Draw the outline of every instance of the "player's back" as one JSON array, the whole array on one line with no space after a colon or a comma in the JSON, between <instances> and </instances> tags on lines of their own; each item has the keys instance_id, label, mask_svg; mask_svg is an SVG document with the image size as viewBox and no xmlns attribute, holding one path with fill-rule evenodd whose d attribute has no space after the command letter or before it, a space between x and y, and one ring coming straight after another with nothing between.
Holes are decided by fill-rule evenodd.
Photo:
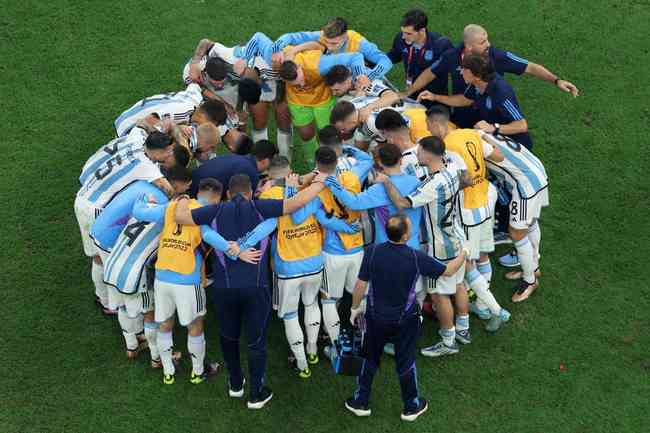
<instances>
[{"instance_id":1,"label":"player's back","mask_svg":"<svg viewBox=\"0 0 650 433\"><path fill-rule=\"evenodd\" d=\"M512 188L518 188L521 198L529 198L548 186L548 177L545 169L541 161L529 150L525 147L511 139L502 136L497 138L489 139L489 142L495 145L500 151L504 158L502 162L495 162L488 159L488 166L498 177L503 179Z\"/></svg>"},{"instance_id":2,"label":"player's back","mask_svg":"<svg viewBox=\"0 0 650 433\"><path fill-rule=\"evenodd\" d=\"M464 237L457 216L457 197L460 188L459 173L456 165L450 164L446 167L428 176L418 189L429 188L435 191L434 200L428 203L423 210L423 216L428 230L429 238L433 251L433 255L436 259L447 260L456 256L460 247L460 240Z\"/></svg>"},{"instance_id":3,"label":"player's back","mask_svg":"<svg viewBox=\"0 0 650 433\"><path fill-rule=\"evenodd\" d=\"M316 271L322 268L322 258L321 254L323 242L322 229L315 216L312 214L299 224L295 224L291 215L284 215L277 218L277 229L273 235L273 247L274 269L276 274L284 277L291 276L291 277ZM260 199L271 199L282 200L285 195L285 187L276 185L260 194Z\"/></svg>"},{"instance_id":4,"label":"player's back","mask_svg":"<svg viewBox=\"0 0 650 433\"><path fill-rule=\"evenodd\" d=\"M146 181L137 181L120 192L115 197L97 218L91 228L90 235L93 239L98 247L107 252L111 251L127 222L131 217L133 207L136 201L144 196L152 195L158 204L163 204L168 201L167 196L158 188Z\"/></svg>"},{"instance_id":5,"label":"player's back","mask_svg":"<svg viewBox=\"0 0 650 433\"><path fill-rule=\"evenodd\" d=\"M387 193L383 184L377 184L370 188L381 188L387 199L388 205L374 208L374 213L375 231L376 235L375 242L378 243L386 242L388 238L385 231L385 227L389 217L394 215L400 212L388 197ZM416 190L420 183L417 177L404 174L399 175L391 175L390 180L402 196L406 196ZM413 248L418 249L420 244L419 230L422 214L421 209L409 208L402 210L411 221L412 227L409 241L406 243Z\"/></svg>"},{"instance_id":6,"label":"player's back","mask_svg":"<svg viewBox=\"0 0 650 433\"><path fill-rule=\"evenodd\" d=\"M78 193L97 207L104 208L118 193L131 184L139 180L150 182L163 177L158 166L146 155L143 148L137 149L126 148L120 151L100 165L88 178Z\"/></svg>"},{"instance_id":7,"label":"player's back","mask_svg":"<svg viewBox=\"0 0 650 433\"><path fill-rule=\"evenodd\" d=\"M125 149L131 149L134 151L144 148L144 144L148 135L147 132L140 128L133 128L127 135L113 139L106 145L97 150L86 162L83 166L79 181L82 186L94 173L97 169L109 159Z\"/></svg>"},{"instance_id":8,"label":"player's back","mask_svg":"<svg viewBox=\"0 0 650 433\"><path fill-rule=\"evenodd\" d=\"M124 112L115 120L114 126L119 137L129 132L135 125L137 121L144 118L149 115L154 114L158 116L161 120L170 119L178 124L183 123L189 123L191 116L199 104L203 101L202 90L198 84L192 83L183 91L154 95L143 99L137 102Z\"/></svg>"},{"instance_id":9,"label":"player's back","mask_svg":"<svg viewBox=\"0 0 650 433\"><path fill-rule=\"evenodd\" d=\"M120 293L133 294L140 290L146 282L144 276L145 264L152 260L158 248L160 234L162 230L162 224L137 220L130 217L115 241L113 248L104 265L104 281L117 289Z\"/></svg>"}]
</instances>

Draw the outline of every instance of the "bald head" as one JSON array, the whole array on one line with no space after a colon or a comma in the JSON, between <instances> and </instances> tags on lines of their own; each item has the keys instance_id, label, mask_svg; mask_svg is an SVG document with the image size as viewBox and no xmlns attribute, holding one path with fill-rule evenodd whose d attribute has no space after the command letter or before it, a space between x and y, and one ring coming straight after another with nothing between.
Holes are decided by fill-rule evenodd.
<instances>
[{"instance_id":1,"label":"bald head","mask_svg":"<svg viewBox=\"0 0 650 433\"><path fill-rule=\"evenodd\" d=\"M477 38L483 36L487 36L487 32L482 26L475 24L468 24L464 29L463 34L463 38L464 42L472 42Z\"/></svg>"},{"instance_id":2,"label":"bald head","mask_svg":"<svg viewBox=\"0 0 650 433\"><path fill-rule=\"evenodd\" d=\"M406 243L410 236L410 220L404 213L399 213L394 215L389 218L386 224L386 233L389 240L395 243Z\"/></svg>"},{"instance_id":3,"label":"bald head","mask_svg":"<svg viewBox=\"0 0 650 433\"><path fill-rule=\"evenodd\" d=\"M215 152L217 146L220 142L220 136L219 131L217 126L212 123L204 123L199 125L196 131L197 133L197 147L200 153L208 154L211 152Z\"/></svg>"},{"instance_id":4,"label":"bald head","mask_svg":"<svg viewBox=\"0 0 650 433\"><path fill-rule=\"evenodd\" d=\"M463 35L463 40L466 50L476 54L484 54L490 46L487 31L482 26L475 24L469 24L464 28Z\"/></svg>"}]
</instances>

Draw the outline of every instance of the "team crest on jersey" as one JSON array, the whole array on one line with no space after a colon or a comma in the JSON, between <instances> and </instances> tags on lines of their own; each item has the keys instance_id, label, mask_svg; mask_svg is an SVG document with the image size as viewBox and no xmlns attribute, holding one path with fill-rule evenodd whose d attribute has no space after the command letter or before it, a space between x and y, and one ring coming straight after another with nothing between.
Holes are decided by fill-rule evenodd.
<instances>
[{"instance_id":1,"label":"team crest on jersey","mask_svg":"<svg viewBox=\"0 0 650 433\"><path fill-rule=\"evenodd\" d=\"M485 105L488 110L491 110L492 108L492 101L490 96L487 96L485 101Z\"/></svg>"},{"instance_id":2,"label":"team crest on jersey","mask_svg":"<svg viewBox=\"0 0 650 433\"><path fill-rule=\"evenodd\" d=\"M427 61L431 61L433 58L433 52L430 50L426 50L424 55L424 59Z\"/></svg>"}]
</instances>

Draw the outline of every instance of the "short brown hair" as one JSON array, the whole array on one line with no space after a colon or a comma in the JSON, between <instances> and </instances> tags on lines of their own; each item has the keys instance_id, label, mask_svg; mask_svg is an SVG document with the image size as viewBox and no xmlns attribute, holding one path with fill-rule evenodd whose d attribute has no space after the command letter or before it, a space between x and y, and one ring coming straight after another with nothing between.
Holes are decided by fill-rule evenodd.
<instances>
[{"instance_id":1,"label":"short brown hair","mask_svg":"<svg viewBox=\"0 0 650 433\"><path fill-rule=\"evenodd\" d=\"M330 123L333 124L343 121L349 116L353 114L356 110L354 104L349 101L342 100L336 103L336 104L332 109L330 113Z\"/></svg>"},{"instance_id":2,"label":"short brown hair","mask_svg":"<svg viewBox=\"0 0 650 433\"><path fill-rule=\"evenodd\" d=\"M488 57L480 54L476 54L472 53L464 56L461 64L462 68L470 70L472 74L484 81L488 82L495 78L496 74L492 63Z\"/></svg>"},{"instance_id":3,"label":"short brown hair","mask_svg":"<svg viewBox=\"0 0 650 433\"><path fill-rule=\"evenodd\" d=\"M348 31L348 25L346 20L340 17L335 17L329 21L326 25L322 27L323 36L326 38L333 38L338 37L344 34Z\"/></svg>"},{"instance_id":4,"label":"short brown hair","mask_svg":"<svg viewBox=\"0 0 650 433\"><path fill-rule=\"evenodd\" d=\"M279 75L282 80L289 81L294 81L297 77L298 66L294 61L288 60L283 62L280 66L279 71Z\"/></svg>"}]
</instances>

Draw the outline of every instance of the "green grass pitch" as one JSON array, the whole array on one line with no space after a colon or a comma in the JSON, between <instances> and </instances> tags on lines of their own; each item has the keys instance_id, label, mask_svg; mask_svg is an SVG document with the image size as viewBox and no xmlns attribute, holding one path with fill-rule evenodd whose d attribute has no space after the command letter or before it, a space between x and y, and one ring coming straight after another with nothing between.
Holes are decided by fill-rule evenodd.
<instances>
[{"instance_id":1,"label":"green grass pitch","mask_svg":"<svg viewBox=\"0 0 650 433\"><path fill-rule=\"evenodd\" d=\"M650 7L647 1L551 0L448 2L360 1L128 1L5 0L0 3L1 199L2 232L0 302L0 433L29 432L398 432L650 432L650 295L644 262L649 259L648 177L648 52L647 35ZM458 41L464 24L475 22L487 26L492 44L541 63L578 85L583 94L577 100L531 77L507 77L515 87L534 136L536 152L545 163L551 179L551 206L543 212L542 281L540 290L526 304L514 306L509 300L510 286L503 279L503 270L497 267L492 290L514 316L497 336L487 335L473 317L474 342L452 359L433 360L417 357L421 393L431 401L429 413L410 426L399 421L401 402L392 359L385 359L374 386L371 419L357 419L343 409L343 401L354 390L354 379L334 376L323 361L308 381L300 382L286 368L287 347L279 320L272 323L269 338L268 382L277 394L265 410L254 413L227 397L224 374L203 386L189 385L187 367L172 387L162 387L160 372L149 369L146 357L127 363L117 323L100 316L93 305L88 261L83 256L72 207L80 168L89 155L113 136L112 122L119 113L142 97L181 88L180 70L200 38L209 37L229 45L246 41L256 30L277 38L283 32L319 28L328 17L339 15L383 49L388 49L403 13L411 6L423 6L430 16L430 28ZM208 311L208 356L221 360L214 316ZM422 345L435 339L434 325L428 319ZM177 347L185 352L185 331L175 332ZM397 84L404 81L399 64L389 75Z\"/></svg>"}]
</instances>

